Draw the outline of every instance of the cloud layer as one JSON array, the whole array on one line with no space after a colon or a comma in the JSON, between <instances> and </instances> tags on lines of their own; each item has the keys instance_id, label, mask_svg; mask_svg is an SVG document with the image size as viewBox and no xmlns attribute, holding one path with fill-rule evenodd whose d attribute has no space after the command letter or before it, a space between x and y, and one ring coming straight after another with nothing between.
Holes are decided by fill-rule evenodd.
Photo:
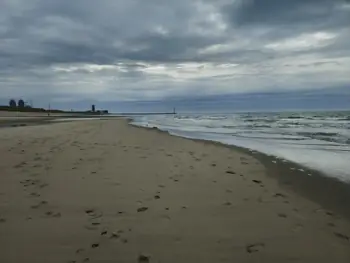
<instances>
[{"instance_id":1,"label":"cloud layer","mask_svg":"<svg viewBox=\"0 0 350 263\"><path fill-rule=\"evenodd\" d=\"M42 102L72 102L80 100L117 101L162 100L174 98L223 95L227 94L308 90L350 88L350 2L343 0L230 0L207 1L167 0L99 0L1 0L0 8L0 99L20 96Z\"/></svg>"}]
</instances>

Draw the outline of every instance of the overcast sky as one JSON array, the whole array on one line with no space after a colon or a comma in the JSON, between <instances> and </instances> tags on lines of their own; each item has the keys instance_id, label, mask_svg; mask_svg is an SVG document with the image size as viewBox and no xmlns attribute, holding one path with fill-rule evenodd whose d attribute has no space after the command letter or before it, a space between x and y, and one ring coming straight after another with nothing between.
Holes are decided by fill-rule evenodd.
<instances>
[{"instance_id":1,"label":"overcast sky","mask_svg":"<svg viewBox=\"0 0 350 263\"><path fill-rule=\"evenodd\" d=\"M332 105L339 107L350 105L350 2L345 0L175 0L0 0L0 102L6 103L9 98L23 98L41 106L50 102L57 106L70 107L84 107L91 103L119 110L118 105L151 105L165 105L186 103L191 106L204 101L213 108L225 97L225 105L230 105L229 97L234 101L241 97L250 105L255 105L263 97L270 105L281 100L271 99L277 94L293 94L289 107L307 107L309 98L311 104L319 99L316 109L329 106L326 98L333 98ZM284 96L285 101L289 96Z\"/></svg>"}]
</instances>

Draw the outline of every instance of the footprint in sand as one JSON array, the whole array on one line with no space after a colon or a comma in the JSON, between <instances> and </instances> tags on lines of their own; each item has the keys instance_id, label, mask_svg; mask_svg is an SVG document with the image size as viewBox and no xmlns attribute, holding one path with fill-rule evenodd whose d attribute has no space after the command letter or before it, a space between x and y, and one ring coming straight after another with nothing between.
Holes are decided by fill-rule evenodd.
<instances>
[{"instance_id":1,"label":"footprint in sand","mask_svg":"<svg viewBox=\"0 0 350 263\"><path fill-rule=\"evenodd\" d=\"M51 218L60 218L61 217L61 213L59 212L57 212L49 211L45 213L45 215Z\"/></svg>"},{"instance_id":2,"label":"footprint in sand","mask_svg":"<svg viewBox=\"0 0 350 263\"><path fill-rule=\"evenodd\" d=\"M99 243L93 243L91 246L91 248L98 248L100 246Z\"/></svg>"},{"instance_id":3,"label":"footprint in sand","mask_svg":"<svg viewBox=\"0 0 350 263\"><path fill-rule=\"evenodd\" d=\"M257 243L249 244L246 246L246 251L249 253L253 253L261 251L265 246L265 244L260 242L261 243Z\"/></svg>"},{"instance_id":4,"label":"footprint in sand","mask_svg":"<svg viewBox=\"0 0 350 263\"><path fill-rule=\"evenodd\" d=\"M155 199L160 199L160 196L159 195L155 195L154 198Z\"/></svg>"},{"instance_id":5,"label":"footprint in sand","mask_svg":"<svg viewBox=\"0 0 350 263\"><path fill-rule=\"evenodd\" d=\"M147 255L140 254L138 257L138 263L146 263L150 262L150 256L145 256Z\"/></svg>"},{"instance_id":6,"label":"footprint in sand","mask_svg":"<svg viewBox=\"0 0 350 263\"><path fill-rule=\"evenodd\" d=\"M233 171L229 170L225 172L227 173L225 174L233 174L231 175L237 174Z\"/></svg>"},{"instance_id":7,"label":"footprint in sand","mask_svg":"<svg viewBox=\"0 0 350 263\"><path fill-rule=\"evenodd\" d=\"M334 232L334 235L339 238L346 241L350 241L350 237L344 234L338 232Z\"/></svg>"},{"instance_id":8,"label":"footprint in sand","mask_svg":"<svg viewBox=\"0 0 350 263\"><path fill-rule=\"evenodd\" d=\"M141 207L137 209L137 212L144 212L148 210L148 207Z\"/></svg>"},{"instance_id":9,"label":"footprint in sand","mask_svg":"<svg viewBox=\"0 0 350 263\"><path fill-rule=\"evenodd\" d=\"M6 219L1 217L0 219L0 223L5 223L6 221Z\"/></svg>"},{"instance_id":10,"label":"footprint in sand","mask_svg":"<svg viewBox=\"0 0 350 263\"><path fill-rule=\"evenodd\" d=\"M40 197L40 194L36 192L34 192L29 195L32 197Z\"/></svg>"},{"instance_id":11,"label":"footprint in sand","mask_svg":"<svg viewBox=\"0 0 350 263\"><path fill-rule=\"evenodd\" d=\"M111 233L110 237L108 238L113 239L119 239L120 237L120 235L116 233Z\"/></svg>"},{"instance_id":12,"label":"footprint in sand","mask_svg":"<svg viewBox=\"0 0 350 263\"><path fill-rule=\"evenodd\" d=\"M39 188L44 188L48 186L48 184L46 183L42 183L44 184L39 185Z\"/></svg>"},{"instance_id":13,"label":"footprint in sand","mask_svg":"<svg viewBox=\"0 0 350 263\"><path fill-rule=\"evenodd\" d=\"M14 168L21 168L27 164L26 162L22 162L14 166Z\"/></svg>"},{"instance_id":14,"label":"footprint in sand","mask_svg":"<svg viewBox=\"0 0 350 263\"><path fill-rule=\"evenodd\" d=\"M32 209L36 209L40 207L48 204L48 202L46 201L42 201L38 203L39 204L33 205L31 207Z\"/></svg>"},{"instance_id":15,"label":"footprint in sand","mask_svg":"<svg viewBox=\"0 0 350 263\"><path fill-rule=\"evenodd\" d=\"M287 215L283 213L278 213L277 215L282 218L287 218Z\"/></svg>"},{"instance_id":16,"label":"footprint in sand","mask_svg":"<svg viewBox=\"0 0 350 263\"><path fill-rule=\"evenodd\" d=\"M257 184L261 184L263 182L259 180L253 180L251 181Z\"/></svg>"},{"instance_id":17,"label":"footprint in sand","mask_svg":"<svg viewBox=\"0 0 350 263\"><path fill-rule=\"evenodd\" d=\"M332 213L334 212L327 211L326 210L326 215L331 216L335 215Z\"/></svg>"},{"instance_id":18,"label":"footprint in sand","mask_svg":"<svg viewBox=\"0 0 350 263\"><path fill-rule=\"evenodd\" d=\"M28 180L20 181L20 183L25 187L27 187L31 185L35 185L40 182L40 180L36 180L26 179Z\"/></svg>"},{"instance_id":19,"label":"footprint in sand","mask_svg":"<svg viewBox=\"0 0 350 263\"><path fill-rule=\"evenodd\" d=\"M275 193L273 197L278 197L287 198L287 196L281 193L276 193L276 195Z\"/></svg>"},{"instance_id":20,"label":"footprint in sand","mask_svg":"<svg viewBox=\"0 0 350 263\"><path fill-rule=\"evenodd\" d=\"M93 215L95 212L95 210L93 209L87 209L86 208L85 213L89 215Z\"/></svg>"},{"instance_id":21,"label":"footprint in sand","mask_svg":"<svg viewBox=\"0 0 350 263\"><path fill-rule=\"evenodd\" d=\"M76 250L76 254L80 254L84 252L86 250L82 248L80 248Z\"/></svg>"}]
</instances>

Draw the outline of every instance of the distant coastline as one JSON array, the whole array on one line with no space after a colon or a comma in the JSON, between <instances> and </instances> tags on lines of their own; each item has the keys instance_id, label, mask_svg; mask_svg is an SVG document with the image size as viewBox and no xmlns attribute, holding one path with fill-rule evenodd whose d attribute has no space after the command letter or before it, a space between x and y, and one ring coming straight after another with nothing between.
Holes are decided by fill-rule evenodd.
<instances>
[{"instance_id":1,"label":"distant coastline","mask_svg":"<svg viewBox=\"0 0 350 263\"><path fill-rule=\"evenodd\" d=\"M47 114L56 113L75 114L84 114L95 115L108 114L108 111L106 110L91 112L93 111L68 111L56 109L49 109L30 107L12 107L8 106L0 105L0 111L5 112L19 112L38 113L49 113Z\"/></svg>"}]
</instances>

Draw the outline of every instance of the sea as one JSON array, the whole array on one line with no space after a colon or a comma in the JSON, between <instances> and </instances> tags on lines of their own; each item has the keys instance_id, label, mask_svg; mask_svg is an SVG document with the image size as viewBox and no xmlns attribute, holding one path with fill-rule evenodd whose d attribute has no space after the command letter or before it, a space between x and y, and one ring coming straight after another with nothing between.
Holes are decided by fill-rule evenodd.
<instances>
[{"instance_id":1,"label":"sea","mask_svg":"<svg viewBox=\"0 0 350 263\"><path fill-rule=\"evenodd\" d=\"M152 128L156 127L173 135L218 142L229 145L234 145L273 156L282 161L287 160L321 172L327 176L333 177L339 180L350 183L350 111L341 111L337 112L296 112L244 113L188 114L135 116L132 121L133 125Z\"/></svg>"}]
</instances>

